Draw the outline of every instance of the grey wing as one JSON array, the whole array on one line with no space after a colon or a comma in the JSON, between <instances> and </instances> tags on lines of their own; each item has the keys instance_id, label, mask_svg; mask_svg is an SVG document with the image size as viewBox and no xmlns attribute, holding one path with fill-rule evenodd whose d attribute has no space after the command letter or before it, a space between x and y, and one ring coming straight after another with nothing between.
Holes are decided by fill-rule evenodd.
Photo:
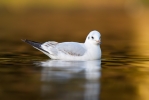
<instances>
[{"instance_id":1,"label":"grey wing","mask_svg":"<svg viewBox=\"0 0 149 100\"><path fill-rule=\"evenodd\" d=\"M85 54L86 50L84 44L79 43L75 42L62 42L64 43L60 43L56 45L56 50L57 48L58 52L66 53L64 54L75 56L83 56Z\"/></svg>"},{"instance_id":2,"label":"grey wing","mask_svg":"<svg viewBox=\"0 0 149 100\"><path fill-rule=\"evenodd\" d=\"M41 51L47 55L56 55L60 53L63 53L67 55L78 56L83 56L85 54L86 50L84 44L79 43L75 42L67 42L59 43L54 41L50 41L43 43L41 43L25 39L26 40L21 40L31 45L35 48Z\"/></svg>"}]
</instances>

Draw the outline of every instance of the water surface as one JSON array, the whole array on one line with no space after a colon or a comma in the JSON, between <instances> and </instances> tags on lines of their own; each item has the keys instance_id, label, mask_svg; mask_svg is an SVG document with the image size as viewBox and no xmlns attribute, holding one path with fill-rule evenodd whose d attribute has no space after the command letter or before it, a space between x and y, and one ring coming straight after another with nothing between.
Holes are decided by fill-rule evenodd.
<instances>
[{"instance_id":1,"label":"water surface","mask_svg":"<svg viewBox=\"0 0 149 100\"><path fill-rule=\"evenodd\" d=\"M20 100L20 99L24 100L28 99L29 100L35 99L46 100L61 100L62 98L65 100L105 100L110 99L121 100L125 100L129 99L134 100L139 100L142 98L146 98L148 90L148 85L149 81L147 80L149 76L148 71L149 71L148 64L148 58L144 57L136 56L132 56L117 54L110 52L110 54L103 54L103 58L101 60L85 61L70 61L50 60L43 54L33 49L34 53L13 52L5 52L1 53L0 80L0 88L1 86L0 94L0 98L7 100L11 99L16 100Z\"/></svg>"}]
</instances>

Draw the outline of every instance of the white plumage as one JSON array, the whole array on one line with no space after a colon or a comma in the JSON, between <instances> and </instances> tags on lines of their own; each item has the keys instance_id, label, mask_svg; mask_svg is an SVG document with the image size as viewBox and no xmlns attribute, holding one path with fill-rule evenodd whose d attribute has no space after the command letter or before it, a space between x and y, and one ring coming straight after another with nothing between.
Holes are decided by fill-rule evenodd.
<instances>
[{"instance_id":1,"label":"white plumage","mask_svg":"<svg viewBox=\"0 0 149 100\"><path fill-rule=\"evenodd\" d=\"M90 60L101 59L101 48L100 50L101 37L100 33L97 31L91 31L86 38L85 43L71 42L64 42L60 43L53 41L49 41L44 43L40 43L24 39L23 41L31 45L35 48L41 51L52 59L70 60Z\"/></svg>"}]
</instances>

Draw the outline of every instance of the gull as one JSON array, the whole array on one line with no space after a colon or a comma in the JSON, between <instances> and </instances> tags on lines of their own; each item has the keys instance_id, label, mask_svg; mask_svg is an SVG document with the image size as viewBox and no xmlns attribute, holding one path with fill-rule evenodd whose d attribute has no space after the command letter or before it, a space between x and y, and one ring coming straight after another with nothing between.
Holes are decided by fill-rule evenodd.
<instances>
[{"instance_id":1,"label":"gull","mask_svg":"<svg viewBox=\"0 0 149 100\"><path fill-rule=\"evenodd\" d=\"M59 43L54 41L50 41L42 43L29 40L25 39L23 39L21 40L29 44L35 48L39 50L48 56L52 59L59 60L94 60L101 59L101 51L100 47L101 39L101 35L98 31L94 30L90 32L86 38L85 42L84 43L72 42L63 42Z\"/></svg>"}]
</instances>

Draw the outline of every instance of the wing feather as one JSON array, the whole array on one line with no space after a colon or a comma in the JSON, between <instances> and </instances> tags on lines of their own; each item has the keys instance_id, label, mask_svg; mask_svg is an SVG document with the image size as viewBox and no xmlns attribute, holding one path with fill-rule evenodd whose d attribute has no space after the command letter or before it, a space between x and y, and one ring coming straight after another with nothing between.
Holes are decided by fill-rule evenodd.
<instances>
[{"instance_id":1,"label":"wing feather","mask_svg":"<svg viewBox=\"0 0 149 100\"><path fill-rule=\"evenodd\" d=\"M83 44L75 42L65 42L61 43L58 43L60 44L56 45L57 50L69 55L76 56L83 56L86 51L86 50Z\"/></svg>"},{"instance_id":2,"label":"wing feather","mask_svg":"<svg viewBox=\"0 0 149 100\"><path fill-rule=\"evenodd\" d=\"M44 50L49 52L49 53L53 55L57 55L59 53L63 53L67 55L76 56L83 56L86 51L86 50L83 44L75 42L65 42L61 43L50 41L49 42L45 42L45 43L41 45L42 49L44 49Z\"/></svg>"}]
</instances>

